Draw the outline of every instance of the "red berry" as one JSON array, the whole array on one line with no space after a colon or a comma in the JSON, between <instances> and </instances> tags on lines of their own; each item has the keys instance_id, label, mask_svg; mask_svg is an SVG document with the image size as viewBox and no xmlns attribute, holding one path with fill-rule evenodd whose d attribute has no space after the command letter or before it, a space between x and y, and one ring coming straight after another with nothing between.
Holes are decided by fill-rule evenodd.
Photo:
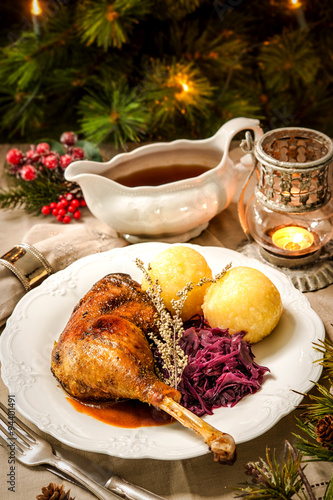
<instances>
[{"instance_id":1,"label":"red berry","mask_svg":"<svg viewBox=\"0 0 333 500\"><path fill-rule=\"evenodd\" d=\"M87 206L86 201L82 198L81 200L80 198L80 203L81 207L86 207Z\"/></svg>"},{"instance_id":2,"label":"red berry","mask_svg":"<svg viewBox=\"0 0 333 500\"><path fill-rule=\"evenodd\" d=\"M23 158L23 154L20 150L13 148L9 150L6 156L7 162L11 164L12 165L18 165L21 161Z\"/></svg>"},{"instance_id":3,"label":"red berry","mask_svg":"<svg viewBox=\"0 0 333 500\"><path fill-rule=\"evenodd\" d=\"M71 213L74 213L76 211L76 207L74 207L71 205L70 204L67 208L67 211Z\"/></svg>"},{"instance_id":4,"label":"red berry","mask_svg":"<svg viewBox=\"0 0 333 500\"><path fill-rule=\"evenodd\" d=\"M71 155L73 160L82 159L84 158L84 152L82 148L78 147L74 148L73 149Z\"/></svg>"},{"instance_id":5,"label":"red berry","mask_svg":"<svg viewBox=\"0 0 333 500\"><path fill-rule=\"evenodd\" d=\"M51 210L55 208L56 208L57 204L56 202L51 202L50 205L49 204Z\"/></svg>"},{"instance_id":6,"label":"red berry","mask_svg":"<svg viewBox=\"0 0 333 500\"><path fill-rule=\"evenodd\" d=\"M52 215L57 216L58 214L58 209L57 208L53 208L52 211Z\"/></svg>"},{"instance_id":7,"label":"red berry","mask_svg":"<svg viewBox=\"0 0 333 500\"><path fill-rule=\"evenodd\" d=\"M57 167L58 165L58 161L56 156L52 154L45 156L42 161L44 166L50 169L53 169Z\"/></svg>"},{"instance_id":8,"label":"red berry","mask_svg":"<svg viewBox=\"0 0 333 500\"><path fill-rule=\"evenodd\" d=\"M37 172L34 166L30 165L24 165L20 170L20 175L23 180L27 181L31 181L35 179L37 174Z\"/></svg>"},{"instance_id":9,"label":"red berry","mask_svg":"<svg viewBox=\"0 0 333 500\"><path fill-rule=\"evenodd\" d=\"M61 216L65 216L67 212L64 208L60 208L58 211L58 215Z\"/></svg>"},{"instance_id":10,"label":"red berry","mask_svg":"<svg viewBox=\"0 0 333 500\"><path fill-rule=\"evenodd\" d=\"M56 216L56 217L59 222L62 222L64 217L65 216L59 215Z\"/></svg>"},{"instance_id":11,"label":"red berry","mask_svg":"<svg viewBox=\"0 0 333 500\"><path fill-rule=\"evenodd\" d=\"M51 209L50 206L46 205L44 206L43 206L41 210L42 214L47 215L49 215L51 213Z\"/></svg>"},{"instance_id":12,"label":"red berry","mask_svg":"<svg viewBox=\"0 0 333 500\"><path fill-rule=\"evenodd\" d=\"M39 160L40 156L34 149L30 149L26 154L27 158L34 162L37 162Z\"/></svg>"},{"instance_id":13,"label":"red berry","mask_svg":"<svg viewBox=\"0 0 333 500\"><path fill-rule=\"evenodd\" d=\"M81 205L80 204L79 200L75 199L74 199L70 202L70 206L77 208Z\"/></svg>"},{"instance_id":14,"label":"red berry","mask_svg":"<svg viewBox=\"0 0 333 500\"><path fill-rule=\"evenodd\" d=\"M48 143L44 142L43 143L39 143L36 148L37 153L41 154L45 154L49 152L50 151L50 147Z\"/></svg>"},{"instance_id":15,"label":"red berry","mask_svg":"<svg viewBox=\"0 0 333 500\"><path fill-rule=\"evenodd\" d=\"M74 199L74 195L72 193L68 193L66 194L66 198L68 201L72 201Z\"/></svg>"},{"instance_id":16,"label":"red berry","mask_svg":"<svg viewBox=\"0 0 333 500\"><path fill-rule=\"evenodd\" d=\"M66 208L68 205L68 201L65 199L61 199L59 203L58 203L61 207Z\"/></svg>"},{"instance_id":17,"label":"red berry","mask_svg":"<svg viewBox=\"0 0 333 500\"><path fill-rule=\"evenodd\" d=\"M61 143L67 146L73 146L77 141L77 135L73 132L65 132L61 135L60 139Z\"/></svg>"},{"instance_id":18,"label":"red berry","mask_svg":"<svg viewBox=\"0 0 333 500\"><path fill-rule=\"evenodd\" d=\"M63 169L67 168L68 165L73 161L72 157L68 154L64 154L66 155L61 156L60 160L60 164Z\"/></svg>"},{"instance_id":19,"label":"red berry","mask_svg":"<svg viewBox=\"0 0 333 500\"><path fill-rule=\"evenodd\" d=\"M71 219L71 217L67 215L66 214L63 218L62 222L68 224L66 223L70 223Z\"/></svg>"},{"instance_id":20,"label":"red berry","mask_svg":"<svg viewBox=\"0 0 333 500\"><path fill-rule=\"evenodd\" d=\"M76 210L73 214L73 218L77 219L77 220L81 218L81 212L78 210Z\"/></svg>"}]
</instances>

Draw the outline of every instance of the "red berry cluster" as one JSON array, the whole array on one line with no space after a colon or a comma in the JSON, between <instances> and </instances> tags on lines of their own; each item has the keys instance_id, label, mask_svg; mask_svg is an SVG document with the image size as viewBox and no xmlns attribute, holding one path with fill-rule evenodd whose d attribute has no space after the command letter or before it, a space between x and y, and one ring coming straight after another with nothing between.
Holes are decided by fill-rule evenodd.
<instances>
[{"instance_id":1,"label":"red berry cluster","mask_svg":"<svg viewBox=\"0 0 333 500\"><path fill-rule=\"evenodd\" d=\"M60 141L62 145L63 153L54 152L47 142L41 142L34 146L33 144L25 154L18 149L14 148L10 149L6 156L8 167L8 172L16 177L25 181L34 181L38 176L39 182L47 182L51 179L54 185L59 185L58 193L63 193L65 189L68 191L66 195L61 194L57 200L47 205L41 206L46 202L53 199L57 192L54 188L50 196L42 195L37 211L41 207L41 212L45 215L53 214L59 222L68 223L73 219L81 219L81 213L80 208L85 207L86 204L79 186L74 183L72 184L64 181L64 171L71 162L83 159L85 155L81 147L76 146L78 138L74 132L64 132L61 136Z\"/></svg>"},{"instance_id":2,"label":"red berry cluster","mask_svg":"<svg viewBox=\"0 0 333 500\"><path fill-rule=\"evenodd\" d=\"M85 207L86 203L84 199L76 197L73 193L67 193L59 196L59 201L51 203L42 207L41 212L45 215L52 215L56 217L58 221L67 224L71 222L72 218L77 220L81 218L81 214L80 207Z\"/></svg>"},{"instance_id":3,"label":"red berry cluster","mask_svg":"<svg viewBox=\"0 0 333 500\"><path fill-rule=\"evenodd\" d=\"M13 148L8 151L6 158L9 165L9 172L26 181L33 181L37 176L40 171L44 168L51 170L57 169L61 171L65 170L70 163L84 158L84 153L83 149L79 147L75 147L77 140L77 135L72 132L64 132L59 140L63 144L65 151L63 155L51 150L49 144L45 142L40 142L37 146L31 145L30 150L25 154L18 149Z\"/></svg>"}]
</instances>

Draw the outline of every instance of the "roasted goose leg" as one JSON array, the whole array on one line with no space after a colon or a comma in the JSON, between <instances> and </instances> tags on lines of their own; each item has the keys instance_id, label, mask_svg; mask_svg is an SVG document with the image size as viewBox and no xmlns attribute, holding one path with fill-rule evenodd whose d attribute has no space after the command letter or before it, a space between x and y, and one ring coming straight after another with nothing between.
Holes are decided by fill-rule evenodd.
<instances>
[{"instance_id":1,"label":"roasted goose leg","mask_svg":"<svg viewBox=\"0 0 333 500\"><path fill-rule=\"evenodd\" d=\"M235 451L235 445L232 437L215 429L198 417L179 405L180 393L175 389L163 383L154 373L154 360L145 333L155 328L155 309L147 295L142 291L140 286L127 275L113 274L105 277L95 284L74 310L66 326L52 352L51 365L52 372L66 391L80 401L93 402L129 398L148 403L167 412L184 425L200 434L213 452L216 461L233 463Z\"/></svg>"}]
</instances>

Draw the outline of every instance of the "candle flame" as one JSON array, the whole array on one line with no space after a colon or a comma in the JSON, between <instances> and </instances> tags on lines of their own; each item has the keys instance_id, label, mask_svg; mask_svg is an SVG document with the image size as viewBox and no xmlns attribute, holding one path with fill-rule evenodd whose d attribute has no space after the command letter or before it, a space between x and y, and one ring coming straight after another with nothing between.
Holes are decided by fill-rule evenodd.
<instances>
[{"instance_id":1,"label":"candle flame","mask_svg":"<svg viewBox=\"0 0 333 500\"><path fill-rule=\"evenodd\" d=\"M314 239L313 234L309 231L301 227L297 226L287 226L278 229L273 233L272 237L272 241L274 245L285 250L289 251L294 252L306 249L312 246Z\"/></svg>"},{"instance_id":2,"label":"candle flame","mask_svg":"<svg viewBox=\"0 0 333 500\"><path fill-rule=\"evenodd\" d=\"M42 10L38 2L38 0L33 0L32 3L31 11L32 15L36 15L37 16L41 14L42 12Z\"/></svg>"}]
</instances>

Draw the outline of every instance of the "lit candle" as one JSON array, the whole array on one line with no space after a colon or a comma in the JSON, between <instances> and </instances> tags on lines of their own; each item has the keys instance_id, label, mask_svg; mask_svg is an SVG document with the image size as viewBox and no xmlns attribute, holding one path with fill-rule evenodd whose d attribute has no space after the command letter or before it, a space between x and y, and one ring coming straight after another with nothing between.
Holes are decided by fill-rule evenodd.
<instances>
[{"instance_id":1,"label":"lit candle","mask_svg":"<svg viewBox=\"0 0 333 500\"><path fill-rule=\"evenodd\" d=\"M34 32L37 38L40 36L41 30L40 21L40 17L42 13L42 9L39 5L38 0L32 0L31 12L34 30Z\"/></svg>"},{"instance_id":2,"label":"lit candle","mask_svg":"<svg viewBox=\"0 0 333 500\"><path fill-rule=\"evenodd\" d=\"M293 252L297 252L311 247L314 242L314 238L313 234L309 231L301 227L297 226L286 226L276 230L272 235L272 241L274 245L285 250Z\"/></svg>"},{"instance_id":3,"label":"lit candle","mask_svg":"<svg viewBox=\"0 0 333 500\"><path fill-rule=\"evenodd\" d=\"M290 0L290 5L291 9L295 11L296 17L299 25L301 29L306 29L307 27L304 12L301 1L299 0Z\"/></svg>"}]
</instances>

